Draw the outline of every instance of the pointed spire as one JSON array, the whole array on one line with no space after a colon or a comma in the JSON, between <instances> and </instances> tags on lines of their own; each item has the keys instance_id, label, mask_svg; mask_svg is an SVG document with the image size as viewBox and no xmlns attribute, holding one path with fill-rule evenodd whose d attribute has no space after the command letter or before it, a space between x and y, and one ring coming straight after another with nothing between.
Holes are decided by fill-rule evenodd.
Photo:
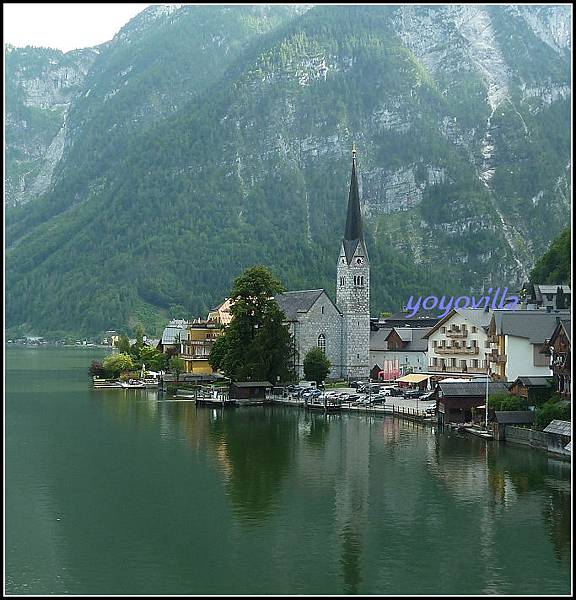
<instances>
[{"instance_id":1,"label":"pointed spire","mask_svg":"<svg viewBox=\"0 0 576 600\"><path fill-rule=\"evenodd\" d=\"M344 244L346 253L346 257L349 263L360 239L363 239L362 220L356 170L356 149L353 143L352 156L353 154L352 167L352 172L349 193L347 216L344 238Z\"/></svg>"}]
</instances>

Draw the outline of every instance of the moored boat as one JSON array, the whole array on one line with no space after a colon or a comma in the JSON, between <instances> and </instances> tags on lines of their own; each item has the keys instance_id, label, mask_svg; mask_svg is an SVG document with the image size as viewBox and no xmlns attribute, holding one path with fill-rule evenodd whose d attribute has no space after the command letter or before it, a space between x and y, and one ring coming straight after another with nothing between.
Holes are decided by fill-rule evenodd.
<instances>
[{"instance_id":1,"label":"moored boat","mask_svg":"<svg viewBox=\"0 0 576 600\"><path fill-rule=\"evenodd\" d=\"M96 389L103 389L118 388L122 387L119 381L109 379L105 379L94 376L93 379L93 387Z\"/></svg>"},{"instance_id":2,"label":"moored boat","mask_svg":"<svg viewBox=\"0 0 576 600\"><path fill-rule=\"evenodd\" d=\"M128 381L120 382L121 388L136 389L144 389L147 387L146 386L143 382L139 380L129 379Z\"/></svg>"}]
</instances>

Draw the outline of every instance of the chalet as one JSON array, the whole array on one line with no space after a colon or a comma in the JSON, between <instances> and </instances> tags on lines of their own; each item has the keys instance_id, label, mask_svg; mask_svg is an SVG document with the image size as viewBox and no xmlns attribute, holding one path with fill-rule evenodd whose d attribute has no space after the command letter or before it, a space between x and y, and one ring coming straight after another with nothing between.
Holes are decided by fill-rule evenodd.
<instances>
[{"instance_id":1,"label":"chalet","mask_svg":"<svg viewBox=\"0 0 576 600\"><path fill-rule=\"evenodd\" d=\"M428 342L423 336L429 331L430 327L399 327L385 328L370 331L370 359L373 366L371 376L377 378L379 373L385 373L384 379L394 379L399 376L416 372L422 372L427 370L427 358ZM386 376L387 373L394 376Z\"/></svg>"},{"instance_id":2,"label":"chalet","mask_svg":"<svg viewBox=\"0 0 576 600\"><path fill-rule=\"evenodd\" d=\"M447 315L422 336L428 343L428 373L446 375L470 374L475 375L485 375L487 370L486 356L489 351L488 336L487 332L492 316L491 312L481 309L452 309Z\"/></svg>"},{"instance_id":3,"label":"chalet","mask_svg":"<svg viewBox=\"0 0 576 600\"><path fill-rule=\"evenodd\" d=\"M512 394L526 399L528 406L535 406L546 400L551 394L554 388L553 378L549 376L521 376L516 379L509 388Z\"/></svg>"},{"instance_id":4,"label":"chalet","mask_svg":"<svg viewBox=\"0 0 576 600\"><path fill-rule=\"evenodd\" d=\"M571 322L570 318L558 319L558 320L550 338L545 343L543 351L549 358L550 364L554 378L556 391L566 399L570 399L571 395Z\"/></svg>"}]
</instances>

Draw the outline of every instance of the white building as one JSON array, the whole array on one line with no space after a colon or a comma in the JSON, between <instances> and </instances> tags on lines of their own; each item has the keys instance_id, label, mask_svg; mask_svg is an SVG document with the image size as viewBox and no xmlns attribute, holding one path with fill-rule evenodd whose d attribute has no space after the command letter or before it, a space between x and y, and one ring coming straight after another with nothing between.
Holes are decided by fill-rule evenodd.
<instances>
[{"instance_id":1,"label":"white building","mask_svg":"<svg viewBox=\"0 0 576 600\"><path fill-rule=\"evenodd\" d=\"M488 332L491 349L489 358L493 377L500 380L511 382L522 376L551 376L552 372L549 364L549 358L543 351L545 340L550 338L560 318L569 318L569 311L521 310L514 311L494 311Z\"/></svg>"},{"instance_id":2,"label":"white building","mask_svg":"<svg viewBox=\"0 0 576 600\"><path fill-rule=\"evenodd\" d=\"M453 309L422 337L428 341L428 372L432 374L485 374L487 367L487 356L490 352L490 345L488 341L488 329L492 316L491 312L480 309Z\"/></svg>"}]
</instances>

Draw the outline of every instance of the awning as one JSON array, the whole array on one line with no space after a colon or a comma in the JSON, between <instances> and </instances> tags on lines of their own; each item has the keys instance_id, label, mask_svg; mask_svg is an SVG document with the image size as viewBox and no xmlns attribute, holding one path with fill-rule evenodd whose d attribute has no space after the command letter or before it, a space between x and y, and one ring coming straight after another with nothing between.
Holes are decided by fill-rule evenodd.
<instances>
[{"instance_id":1,"label":"awning","mask_svg":"<svg viewBox=\"0 0 576 600\"><path fill-rule=\"evenodd\" d=\"M429 379L430 379L430 375L416 374L409 374L395 380L397 382L416 383L420 383Z\"/></svg>"}]
</instances>

